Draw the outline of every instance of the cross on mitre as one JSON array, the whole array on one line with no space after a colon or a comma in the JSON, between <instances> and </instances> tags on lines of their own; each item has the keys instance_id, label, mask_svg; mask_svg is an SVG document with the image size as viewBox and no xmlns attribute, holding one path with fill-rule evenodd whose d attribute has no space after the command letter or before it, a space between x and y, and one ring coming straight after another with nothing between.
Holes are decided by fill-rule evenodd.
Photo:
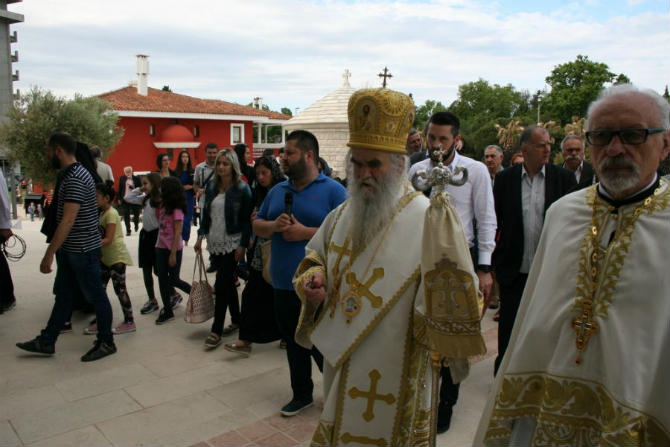
<instances>
[{"instance_id":1,"label":"cross on mitre","mask_svg":"<svg viewBox=\"0 0 670 447\"><path fill-rule=\"evenodd\" d=\"M387 67L384 67L383 73L379 73L378 76L382 78L383 78L383 82L382 87L385 88L386 88L387 84L387 78L390 78L394 76L389 72Z\"/></svg>"}]
</instances>

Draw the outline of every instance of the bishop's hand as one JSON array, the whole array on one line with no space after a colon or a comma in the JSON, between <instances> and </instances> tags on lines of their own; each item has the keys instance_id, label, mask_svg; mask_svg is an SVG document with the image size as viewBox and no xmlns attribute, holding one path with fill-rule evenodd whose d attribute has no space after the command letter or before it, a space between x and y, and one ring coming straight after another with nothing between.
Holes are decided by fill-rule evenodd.
<instances>
[{"instance_id":1,"label":"bishop's hand","mask_svg":"<svg viewBox=\"0 0 670 447\"><path fill-rule=\"evenodd\" d=\"M303 284L303 289L306 299L314 304L318 304L323 302L327 298L327 294L324 275L320 272L316 272L305 280Z\"/></svg>"}]
</instances>

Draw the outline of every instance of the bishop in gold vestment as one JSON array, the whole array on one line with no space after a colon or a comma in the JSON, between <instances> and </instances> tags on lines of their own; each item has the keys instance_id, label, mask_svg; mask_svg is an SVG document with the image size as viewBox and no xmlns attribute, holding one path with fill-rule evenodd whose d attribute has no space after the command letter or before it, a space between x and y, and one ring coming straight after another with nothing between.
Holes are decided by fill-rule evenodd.
<instances>
[{"instance_id":1,"label":"bishop in gold vestment","mask_svg":"<svg viewBox=\"0 0 670 447\"><path fill-rule=\"evenodd\" d=\"M670 189L666 181L658 178L655 169L670 149L669 123L670 105L658 94L623 85L608 89L589 109L586 138L590 145L592 158L600 183L568 195L553 204L547 212L544 228L528 279L510 341L477 432L474 445L573 446L635 446L670 445L670 261L668 254L670 236Z\"/></svg>"},{"instance_id":2,"label":"bishop in gold vestment","mask_svg":"<svg viewBox=\"0 0 670 447\"><path fill-rule=\"evenodd\" d=\"M459 381L467 374L467 358L486 352L478 324L482 302L464 234L455 211L442 196L431 203L405 181L406 164L405 143L414 112L413 104L407 96L387 89L367 89L353 93L349 105L350 136L349 175L349 199L330 214L307 246L306 255L295 275L294 284L303 304L295 341L307 347L314 344L324 355L324 409L312 441L312 445L429 445L434 442L436 409L433 400L438 390L434 385L434 369L446 357Z\"/></svg>"}]
</instances>

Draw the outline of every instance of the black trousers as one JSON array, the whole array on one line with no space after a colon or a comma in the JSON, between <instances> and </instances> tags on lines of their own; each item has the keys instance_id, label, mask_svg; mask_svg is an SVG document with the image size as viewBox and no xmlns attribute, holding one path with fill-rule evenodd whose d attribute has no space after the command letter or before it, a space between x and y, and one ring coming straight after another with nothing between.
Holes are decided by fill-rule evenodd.
<instances>
[{"instance_id":1,"label":"black trousers","mask_svg":"<svg viewBox=\"0 0 670 447\"><path fill-rule=\"evenodd\" d=\"M0 249L0 303L5 304L11 303L15 301L13 281L12 280L11 273L9 267L8 262L3 251Z\"/></svg>"},{"instance_id":2,"label":"black trousers","mask_svg":"<svg viewBox=\"0 0 670 447\"><path fill-rule=\"evenodd\" d=\"M452 379L449 367L442 366L441 371L440 402L441 407L446 407L451 408L456 404L459 395L460 383L455 384ZM477 269L478 253L478 244L476 243L469 249L475 270Z\"/></svg>"},{"instance_id":3,"label":"black trousers","mask_svg":"<svg viewBox=\"0 0 670 447\"><path fill-rule=\"evenodd\" d=\"M499 283L500 291L500 314L498 330L498 353L494 365L494 374L496 374L506 351L514 324L522 295L529 275L520 273L512 282Z\"/></svg>"},{"instance_id":4,"label":"black trousers","mask_svg":"<svg viewBox=\"0 0 670 447\"><path fill-rule=\"evenodd\" d=\"M236 263L234 256L235 252L233 251L226 254L216 254L211 256L211 261L217 270L215 284L215 309L214 320L210 331L222 336L226 312L229 308L231 316L231 324L240 325L240 315L238 295L235 285L234 275Z\"/></svg>"},{"instance_id":5,"label":"black trousers","mask_svg":"<svg viewBox=\"0 0 670 447\"><path fill-rule=\"evenodd\" d=\"M291 385L294 399L307 400L312 400L313 388L311 358L314 358L319 370L323 371L323 356L316 348L306 349L296 343L294 337L300 313L301 303L296 293L291 290L284 290L274 289L274 302L278 328L287 345L287 357L289 365Z\"/></svg>"},{"instance_id":6,"label":"black trousers","mask_svg":"<svg viewBox=\"0 0 670 447\"><path fill-rule=\"evenodd\" d=\"M131 232L130 222L130 218L131 212L133 215L133 220L135 231L137 231L139 223L140 207L137 205L130 204L124 201L123 200L122 205L123 216L126 230L128 234Z\"/></svg>"}]
</instances>

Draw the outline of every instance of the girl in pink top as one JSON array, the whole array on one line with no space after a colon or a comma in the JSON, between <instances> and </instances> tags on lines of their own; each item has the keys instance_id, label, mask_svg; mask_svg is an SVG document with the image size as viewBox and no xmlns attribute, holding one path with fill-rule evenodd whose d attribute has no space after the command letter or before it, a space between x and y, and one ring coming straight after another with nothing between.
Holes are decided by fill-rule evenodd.
<instances>
[{"instance_id":1,"label":"girl in pink top","mask_svg":"<svg viewBox=\"0 0 670 447\"><path fill-rule=\"evenodd\" d=\"M159 223L159 232L156 247L156 267L161 297L163 306L156 321L158 325L174 319L174 314L171 306L170 295L170 287L177 287L189 295L191 288L189 284L179 278L183 245L181 234L186 208L186 200L184 191L180 181L174 177L166 177L161 180L161 207L156 210Z\"/></svg>"}]
</instances>

